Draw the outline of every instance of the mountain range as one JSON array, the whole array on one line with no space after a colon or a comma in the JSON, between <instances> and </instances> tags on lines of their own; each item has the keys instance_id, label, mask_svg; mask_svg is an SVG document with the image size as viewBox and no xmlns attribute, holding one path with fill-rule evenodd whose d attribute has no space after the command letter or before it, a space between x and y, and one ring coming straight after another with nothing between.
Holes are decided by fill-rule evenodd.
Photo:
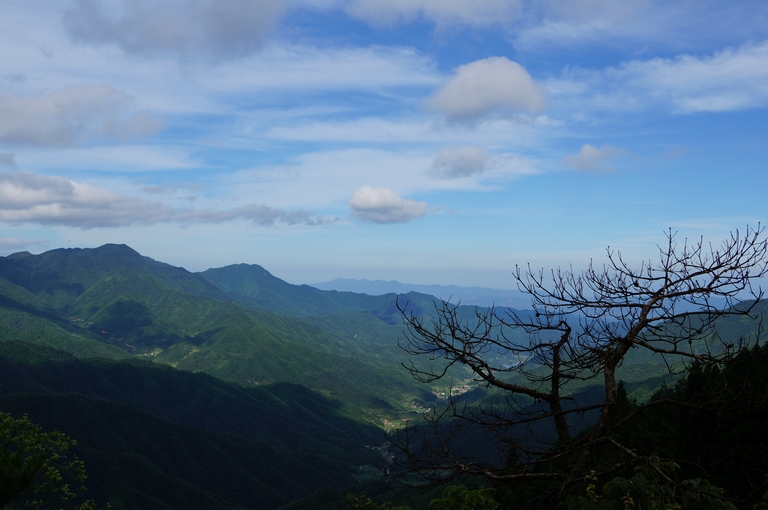
<instances>
[{"instance_id":1,"label":"mountain range","mask_svg":"<svg viewBox=\"0 0 768 510\"><path fill-rule=\"evenodd\" d=\"M150 259L123 245L107 245L94 249L61 249L38 255L19 253L0 259L0 335L58 348L76 355L96 355L117 359L129 356L144 357L185 370L200 371L246 385L259 385L282 381L303 384L358 408L354 411L405 409L412 398L430 398L430 393L397 368L404 355L397 345L400 328L396 295L372 296L340 292L326 292L307 286L295 286L278 279L259 266L234 265L197 274ZM400 299L415 313L432 306L432 297L413 293Z\"/></svg>"},{"instance_id":2,"label":"mountain range","mask_svg":"<svg viewBox=\"0 0 768 510\"><path fill-rule=\"evenodd\" d=\"M332 290L367 294L372 295L381 295L394 293L399 294L414 292L431 295L446 301L466 305L488 307L493 306L520 309L529 309L531 305L530 297L519 290L500 289L480 287L465 287L453 285L429 285L404 283L394 280L385 281L379 280L337 278L331 281L313 284L310 286L323 290Z\"/></svg>"},{"instance_id":3,"label":"mountain range","mask_svg":"<svg viewBox=\"0 0 768 510\"><path fill-rule=\"evenodd\" d=\"M401 365L414 361L400 347L404 315L433 316L441 295L463 303L456 311L463 320L474 320L476 309L464 303L522 305L518 291L442 286L409 286L401 283L338 280L317 286L335 286L334 290L286 283L258 265L240 264L193 273L143 256L127 246L110 244L94 249L57 249L37 255L23 252L0 258L0 411L24 414L47 429L57 428L79 441L78 453L92 472L90 486L96 499L115 508L277 508L308 496L307 509L318 503L310 495L325 488L341 491L365 479L375 479L385 463L380 447L386 440L384 431L415 417L438 402L443 388L417 383ZM665 361L640 352L626 358L621 374L636 398L646 398L662 381L670 381ZM466 401L497 398L479 388L466 394ZM729 334L744 335L745 324L727 323L721 328ZM568 391L588 393L594 389L575 385ZM456 368L455 379L466 380L467 374Z\"/></svg>"}]
</instances>

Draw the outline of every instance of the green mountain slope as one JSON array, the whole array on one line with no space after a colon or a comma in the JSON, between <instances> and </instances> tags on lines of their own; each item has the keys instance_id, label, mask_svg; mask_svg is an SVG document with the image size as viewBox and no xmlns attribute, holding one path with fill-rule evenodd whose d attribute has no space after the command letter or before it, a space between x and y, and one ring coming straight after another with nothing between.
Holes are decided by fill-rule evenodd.
<instances>
[{"instance_id":1,"label":"green mountain slope","mask_svg":"<svg viewBox=\"0 0 768 510\"><path fill-rule=\"evenodd\" d=\"M206 280L185 270L144 257L125 245L107 244L95 249L56 249L37 255L32 255L26 252L17 253L0 259L0 274L9 281L26 289L48 305L56 309L65 309L72 306L73 299L92 289L105 284L109 285L129 275L135 278L152 279L170 289L174 289L192 295L201 295L224 299L224 293Z\"/></svg>"},{"instance_id":2,"label":"green mountain slope","mask_svg":"<svg viewBox=\"0 0 768 510\"><path fill-rule=\"evenodd\" d=\"M400 313L395 304L398 295L393 293L377 296L348 292L325 291L306 285L293 285L275 277L262 267L257 265L239 264L207 270L199 274L227 293L230 298L247 307L290 316L301 317L358 313L368 313L391 325L401 324ZM424 309L431 309L434 296L412 292L406 295L401 301L417 314L423 313Z\"/></svg>"},{"instance_id":3,"label":"green mountain slope","mask_svg":"<svg viewBox=\"0 0 768 510\"><path fill-rule=\"evenodd\" d=\"M247 300L224 292L204 277L143 257L124 245L107 245L94 249L56 250L35 256L23 253L0 259L0 339L16 339L56 347L80 356L97 355L116 358L130 353L191 371L202 371L249 386L283 381L307 385L349 405L347 412L377 423L410 405L410 400L429 398L429 390L414 382L398 365L403 356L396 344L397 328L390 325L397 311L393 296L374 298L346 293L328 293L307 287L292 286L267 274L262 278L273 295L285 294L284 301L294 309L347 310L359 315L360 335L333 326L347 321L345 315L330 323L315 322L305 314L304 320L247 307ZM253 266L245 266L250 274L260 274Z\"/></svg>"}]
</instances>

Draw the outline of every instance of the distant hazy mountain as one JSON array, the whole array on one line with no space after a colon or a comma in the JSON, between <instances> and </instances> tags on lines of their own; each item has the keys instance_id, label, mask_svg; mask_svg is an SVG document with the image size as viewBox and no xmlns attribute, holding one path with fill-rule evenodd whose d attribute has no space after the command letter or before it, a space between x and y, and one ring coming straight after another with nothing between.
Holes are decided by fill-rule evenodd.
<instances>
[{"instance_id":1,"label":"distant hazy mountain","mask_svg":"<svg viewBox=\"0 0 768 510\"><path fill-rule=\"evenodd\" d=\"M479 287L462 287L454 285L447 286L441 285L425 285L402 283L398 281L368 280L346 279L340 278L329 282L311 284L311 286L322 290L333 290L378 295L393 293L401 294L413 291L434 296L455 303L459 301L464 305L490 306L494 305L519 309L531 309L531 299L524 293L520 291Z\"/></svg>"}]
</instances>

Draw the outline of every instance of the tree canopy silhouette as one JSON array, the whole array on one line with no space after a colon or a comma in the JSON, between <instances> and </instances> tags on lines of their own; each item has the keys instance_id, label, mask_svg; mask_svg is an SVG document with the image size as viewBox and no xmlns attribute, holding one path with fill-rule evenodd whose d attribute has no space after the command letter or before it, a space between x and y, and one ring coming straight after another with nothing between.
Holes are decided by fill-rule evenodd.
<instances>
[{"instance_id":1,"label":"tree canopy silhouette","mask_svg":"<svg viewBox=\"0 0 768 510\"><path fill-rule=\"evenodd\" d=\"M635 452L615 434L616 430L651 407L670 402L661 398L636 406L626 406L626 397L616 373L630 352L642 351L664 361L669 371L682 374L695 362L698 367L727 364L742 348L759 343L760 318L755 307L763 296L758 280L768 273L767 243L763 226L734 232L717 247L704 241L681 240L670 229L658 249L658 258L631 266L621 253L608 248L606 262L578 272L572 268L547 271L517 266L514 275L519 288L531 296L532 312L478 308L470 318L456 305L442 301L432 319L404 312L406 331L400 347L420 358L407 366L415 378L426 383L453 378L457 369L468 371L475 383L503 395L474 405L449 390L447 405L425 412L425 424L401 430L393 440L405 455L400 456L407 471L437 482L460 475L481 475L495 481L537 481L548 484L548 492L562 497L596 468L600 477L639 465L647 466L661 478L672 482L663 468L664 459ZM723 334L717 324L729 317L750 320L749 333L737 338ZM486 438L496 455L483 455L476 444L462 439L462 435ZM589 398L575 398L573 388L598 383L600 390Z\"/></svg>"},{"instance_id":2,"label":"tree canopy silhouette","mask_svg":"<svg viewBox=\"0 0 768 510\"><path fill-rule=\"evenodd\" d=\"M15 508L33 508L66 507L81 510L95 510L96 506L93 500L76 503L77 492L86 490L81 484L87 479L83 462L68 453L77 443L59 431L43 432L41 428L31 422L26 415L16 420L8 413L0 413L0 508L7 510ZM73 491L68 482L73 482L77 485Z\"/></svg>"}]
</instances>

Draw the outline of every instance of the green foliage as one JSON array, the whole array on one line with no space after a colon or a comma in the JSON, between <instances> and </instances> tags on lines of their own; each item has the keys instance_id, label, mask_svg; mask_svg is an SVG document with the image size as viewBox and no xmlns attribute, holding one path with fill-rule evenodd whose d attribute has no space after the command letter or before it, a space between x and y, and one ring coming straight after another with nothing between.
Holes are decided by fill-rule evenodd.
<instances>
[{"instance_id":1,"label":"green foliage","mask_svg":"<svg viewBox=\"0 0 768 510\"><path fill-rule=\"evenodd\" d=\"M569 510L629 510L636 509L659 510L736 510L736 506L731 502L723 498L723 490L712 485L707 480L691 479L676 483L671 479L680 468L676 463L664 462L654 459L655 466L637 466L630 478L616 477L604 485L600 494L597 490L598 481L594 471L585 476L586 489L583 495L572 495L560 506Z\"/></svg>"},{"instance_id":2,"label":"green foliage","mask_svg":"<svg viewBox=\"0 0 768 510\"><path fill-rule=\"evenodd\" d=\"M499 505L491 495L493 488L483 488L471 490L462 485L454 485L444 488L441 497L432 499L428 506L428 510L496 510ZM398 506L394 507L388 502L378 505L371 499L364 495L358 497L351 493L347 493L347 501L349 510L411 510L409 506Z\"/></svg>"},{"instance_id":3,"label":"green foliage","mask_svg":"<svg viewBox=\"0 0 768 510\"><path fill-rule=\"evenodd\" d=\"M494 510L498 508L498 504L491 495L495 491L491 488L483 488L471 490L462 485L448 486L443 492L442 497L431 501L428 507L429 510Z\"/></svg>"},{"instance_id":4,"label":"green foliage","mask_svg":"<svg viewBox=\"0 0 768 510\"><path fill-rule=\"evenodd\" d=\"M382 505L378 505L365 495L362 495L358 497L351 493L347 493L348 510L412 510L407 506L398 506L394 507L388 502L383 503Z\"/></svg>"},{"instance_id":5,"label":"green foliage","mask_svg":"<svg viewBox=\"0 0 768 510\"><path fill-rule=\"evenodd\" d=\"M205 272L228 291L220 290L208 278L143 257L126 246L107 245L91 250L54 250L40 255L20 254L0 259L0 339L15 339L62 349L80 356L116 357L134 354L190 371L201 371L245 385L262 385L280 381L303 384L345 402L345 413L381 426L384 418L392 420L400 413L411 410L410 402L431 395L399 368L404 354L396 347L400 328L387 323L400 318L392 296L372 296L321 291L310 287L290 285L256 266L233 266ZM322 320L315 321L309 314L328 314Z\"/></svg>"},{"instance_id":6,"label":"green foliage","mask_svg":"<svg viewBox=\"0 0 768 510\"><path fill-rule=\"evenodd\" d=\"M67 507L82 510L91 510L96 508L93 499L76 504L77 492L85 491L83 484L86 478L84 463L75 456L66 453L76 445L75 441L59 431L45 432L38 426L32 423L26 415L19 419L14 419L10 414L0 413L0 495L0 508L7 510L18 508L40 509L52 506L59 508ZM70 481L76 484L74 491L70 486Z\"/></svg>"},{"instance_id":7,"label":"green foliage","mask_svg":"<svg viewBox=\"0 0 768 510\"><path fill-rule=\"evenodd\" d=\"M680 466L681 477L688 479L706 479L716 486L726 488L729 496L740 501L757 502L768 489L768 447L761 432L768 421L768 344L743 350L723 366L694 364L686 377L672 387L661 386L655 393L652 400L658 403L646 410L644 414L626 425L617 434L616 438L642 456L657 456L675 460Z\"/></svg>"}]
</instances>

